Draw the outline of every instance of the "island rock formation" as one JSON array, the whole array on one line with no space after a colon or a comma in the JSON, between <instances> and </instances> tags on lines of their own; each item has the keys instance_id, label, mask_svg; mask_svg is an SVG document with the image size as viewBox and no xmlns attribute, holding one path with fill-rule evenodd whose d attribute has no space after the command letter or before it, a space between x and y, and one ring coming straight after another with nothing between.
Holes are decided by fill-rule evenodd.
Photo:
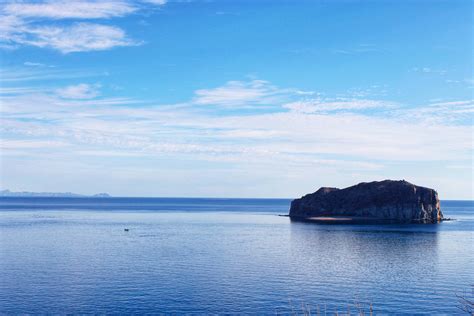
<instances>
[{"instance_id":1,"label":"island rock formation","mask_svg":"<svg viewBox=\"0 0 474 316\"><path fill-rule=\"evenodd\" d=\"M313 193L292 201L289 216L293 219L315 220L368 221L374 220L381 221L411 223L437 223L443 219L437 192L432 189L414 185L406 181L385 180L377 182L362 183L343 189L323 187Z\"/></svg>"}]
</instances>

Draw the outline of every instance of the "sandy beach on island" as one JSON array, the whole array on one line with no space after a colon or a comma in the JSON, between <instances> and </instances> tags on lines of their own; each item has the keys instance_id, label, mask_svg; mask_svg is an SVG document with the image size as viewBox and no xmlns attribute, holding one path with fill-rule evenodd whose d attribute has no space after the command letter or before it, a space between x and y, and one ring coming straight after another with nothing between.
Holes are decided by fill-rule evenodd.
<instances>
[{"instance_id":1,"label":"sandy beach on island","mask_svg":"<svg viewBox=\"0 0 474 316\"><path fill-rule=\"evenodd\" d=\"M319 221L338 222L343 222L362 221L379 221L382 219L378 219L369 217L336 217L332 216L334 217L310 217L306 218L307 220L314 221Z\"/></svg>"}]
</instances>

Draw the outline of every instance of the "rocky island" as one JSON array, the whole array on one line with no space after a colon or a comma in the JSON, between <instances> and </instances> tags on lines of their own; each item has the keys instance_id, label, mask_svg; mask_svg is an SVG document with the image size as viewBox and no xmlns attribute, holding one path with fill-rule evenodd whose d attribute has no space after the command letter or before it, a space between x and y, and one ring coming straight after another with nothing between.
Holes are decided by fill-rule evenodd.
<instances>
[{"instance_id":1,"label":"rocky island","mask_svg":"<svg viewBox=\"0 0 474 316\"><path fill-rule=\"evenodd\" d=\"M289 214L290 218L298 220L307 220L327 222L335 221L340 222L370 221L402 223L436 223L443 220L443 215L441 211L437 192L432 189L415 185L403 180L399 181L385 180L358 184L344 189L323 187L315 192L292 201Z\"/></svg>"}]
</instances>

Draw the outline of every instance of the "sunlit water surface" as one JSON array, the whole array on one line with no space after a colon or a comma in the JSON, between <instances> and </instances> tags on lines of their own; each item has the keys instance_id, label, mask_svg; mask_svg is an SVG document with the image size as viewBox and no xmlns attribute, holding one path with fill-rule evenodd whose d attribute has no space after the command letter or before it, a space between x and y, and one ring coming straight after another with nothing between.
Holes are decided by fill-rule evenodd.
<instances>
[{"instance_id":1,"label":"sunlit water surface","mask_svg":"<svg viewBox=\"0 0 474 316\"><path fill-rule=\"evenodd\" d=\"M472 201L442 201L442 208L446 216L457 220L434 225L324 225L294 222L276 215L288 213L289 200L183 199L137 199L115 198L106 199L48 198L0 198L0 313L114 313L220 313L275 314L301 310L302 303L315 312L356 311L358 305L367 312L371 303L375 313L429 314L434 313L459 314L457 295L471 295L474 281L474 205Z\"/></svg>"}]
</instances>

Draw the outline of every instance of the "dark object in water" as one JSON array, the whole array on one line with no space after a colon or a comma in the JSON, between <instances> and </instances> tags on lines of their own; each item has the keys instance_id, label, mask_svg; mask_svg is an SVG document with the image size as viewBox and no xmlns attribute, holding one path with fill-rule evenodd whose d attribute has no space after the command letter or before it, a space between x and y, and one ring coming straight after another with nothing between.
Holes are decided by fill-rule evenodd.
<instances>
[{"instance_id":1,"label":"dark object in water","mask_svg":"<svg viewBox=\"0 0 474 316\"><path fill-rule=\"evenodd\" d=\"M344 189L330 188L324 187L313 193L292 201L289 216L296 220L311 220L321 222L332 222L330 223L369 221L397 223L437 223L444 219L441 211L437 192L432 189L414 185L404 180L400 181L385 180L378 182L361 183Z\"/></svg>"},{"instance_id":2,"label":"dark object in water","mask_svg":"<svg viewBox=\"0 0 474 316\"><path fill-rule=\"evenodd\" d=\"M130 230L127 228L125 228L124 231L127 232Z\"/></svg>"}]
</instances>

